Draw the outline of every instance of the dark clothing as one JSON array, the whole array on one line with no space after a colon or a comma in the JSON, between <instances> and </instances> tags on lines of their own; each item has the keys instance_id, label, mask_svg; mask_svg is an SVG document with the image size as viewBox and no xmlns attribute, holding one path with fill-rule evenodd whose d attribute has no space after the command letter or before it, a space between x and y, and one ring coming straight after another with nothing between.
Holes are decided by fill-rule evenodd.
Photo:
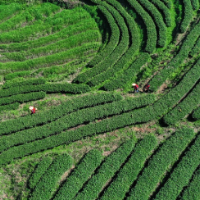
<instances>
[{"instance_id":1,"label":"dark clothing","mask_svg":"<svg viewBox=\"0 0 200 200\"><path fill-rule=\"evenodd\" d=\"M147 88L145 89L149 89L150 87L150 85L148 83L145 87Z\"/></svg>"},{"instance_id":2,"label":"dark clothing","mask_svg":"<svg viewBox=\"0 0 200 200\"><path fill-rule=\"evenodd\" d=\"M146 93L147 91L148 93L150 86L149 84L146 84L144 90L145 88Z\"/></svg>"}]
</instances>

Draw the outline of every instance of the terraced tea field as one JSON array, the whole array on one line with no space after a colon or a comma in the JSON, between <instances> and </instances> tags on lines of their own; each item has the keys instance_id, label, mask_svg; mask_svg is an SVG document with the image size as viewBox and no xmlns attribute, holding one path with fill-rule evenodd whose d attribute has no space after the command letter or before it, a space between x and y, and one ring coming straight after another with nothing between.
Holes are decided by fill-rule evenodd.
<instances>
[{"instance_id":1,"label":"terraced tea field","mask_svg":"<svg viewBox=\"0 0 200 200\"><path fill-rule=\"evenodd\" d=\"M200 200L199 184L200 156L200 14L200 2L195 0L120 0L54 1L50 2L46 1L2 1L0 3L0 199L43 200L92 200L96 199L105 200L191 200ZM140 92L135 93L132 83L138 83ZM29 106L37 107L35 115L30 113ZM146 84L150 84L150 90L146 92L144 88Z\"/></svg>"}]
</instances>

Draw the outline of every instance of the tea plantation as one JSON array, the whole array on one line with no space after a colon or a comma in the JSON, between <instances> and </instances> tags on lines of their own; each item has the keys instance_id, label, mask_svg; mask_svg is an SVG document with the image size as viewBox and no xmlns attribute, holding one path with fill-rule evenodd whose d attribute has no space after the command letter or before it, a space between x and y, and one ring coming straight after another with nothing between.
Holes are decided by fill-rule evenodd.
<instances>
[{"instance_id":1,"label":"tea plantation","mask_svg":"<svg viewBox=\"0 0 200 200\"><path fill-rule=\"evenodd\" d=\"M0 0L0 200L123 200L200 200L200 35L200 0L48 0ZM38 109L33 115L29 109L30 105ZM134 91L133 82L138 85L139 92ZM149 84L150 88L146 91L145 86Z\"/></svg>"}]
</instances>

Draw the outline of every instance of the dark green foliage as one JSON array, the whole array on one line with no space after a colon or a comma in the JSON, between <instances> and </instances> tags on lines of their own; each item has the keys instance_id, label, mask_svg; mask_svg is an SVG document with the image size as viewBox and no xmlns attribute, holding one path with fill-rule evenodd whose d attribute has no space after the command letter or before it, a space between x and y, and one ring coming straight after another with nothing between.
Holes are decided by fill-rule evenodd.
<instances>
[{"instance_id":1,"label":"dark green foliage","mask_svg":"<svg viewBox=\"0 0 200 200\"><path fill-rule=\"evenodd\" d=\"M2 98L0 98L0 105L4 105L13 103L15 102L22 103L30 101L38 100L39 99L43 99L45 97L46 93L44 92L34 92L30 93L24 94L19 94L8 97Z\"/></svg>"},{"instance_id":2,"label":"dark green foliage","mask_svg":"<svg viewBox=\"0 0 200 200\"><path fill-rule=\"evenodd\" d=\"M34 85L45 84L45 79L41 78L37 78L33 79L30 79L18 82L9 82L9 81L5 83L2 87L4 89L6 89L12 87L20 87L30 85Z\"/></svg>"},{"instance_id":3,"label":"dark green foliage","mask_svg":"<svg viewBox=\"0 0 200 200\"><path fill-rule=\"evenodd\" d=\"M122 87L131 81L134 76L139 72L141 67L150 59L150 55L147 53L141 53L138 58L132 63L128 69L127 69L122 73L118 76L116 77L112 80L106 83L105 84L103 87L104 89L109 91L117 89Z\"/></svg>"},{"instance_id":4,"label":"dark green foliage","mask_svg":"<svg viewBox=\"0 0 200 200\"><path fill-rule=\"evenodd\" d=\"M27 23L27 25L29 25L33 23L38 20L43 20L45 19L45 15L47 11L47 9L50 13L54 11L58 11L60 8L57 6L53 5L49 3L43 3L45 4L40 4L40 6L36 5L35 6L25 7L21 6L21 11L12 17L6 20L0 24L0 31L3 32L8 32L14 29L20 28L20 27L23 23ZM10 4L9 6L6 7L10 7Z\"/></svg>"},{"instance_id":5,"label":"dark green foliage","mask_svg":"<svg viewBox=\"0 0 200 200\"><path fill-rule=\"evenodd\" d=\"M0 3L1 7L3 4L3 6L8 5L10 5L12 2L14 5L13 0L1 0ZM22 4L26 2L26 0L15 0L17 6L18 4L18 6L21 5L17 3L22 3ZM9 8L10 8L10 7L9 6Z\"/></svg>"},{"instance_id":6,"label":"dark green foliage","mask_svg":"<svg viewBox=\"0 0 200 200\"><path fill-rule=\"evenodd\" d=\"M9 6L5 5L2 5L0 1L0 3L1 7L0 5L0 21L2 22L4 20L17 12L19 12L22 8L23 10L23 6L21 6L21 5L17 3L13 3L13 0L10 4L9 2Z\"/></svg>"},{"instance_id":7,"label":"dark green foliage","mask_svg":"<svg viewBox=\"0 0 200 200\"><path fill-rule=\"evenodd\" d=\"M0 91L0 97L6 97L18 94L34 92L43 91L49 93L58 93L62 92L78 94L76 93L84 93L90 91L90 87L86 85L82 85L66 83L56 84L58 83L51 83L53 84L49 84L33 85L12 87L7 89L1 90Z\"/></svg>"},{"instance_id":8,"label":"dark green foliage","mask_svg":"<svg viewBox=\"0 0 200 200\"><path fill-rule=\"evenodd\" d=\"M142 200L149 199L149 197L154 191L166 172L169 168L178 158L182 152L193 138L195 134L192 129L183 129L178 131L168 139L161 145L159 149L156 153L150 160L147 167L145 168L144 169L142 173L139 177L134 188L132 188L130 192L130 196L126 199Z\"/></svg>"},{"instance_id":9,"label":"dark green foliage","mask_svg":"<svg viewBox=\"0 0 200 200\"><path fill-rule=\"evenodd\" d=\"M191 3L191 1L189 0L183 0L184 10L184 17L182 22L180 28L181 33L184 33L187 29L189 25L193 19L193 9Z\"/></svg>"},{"instance_id":10,"label":"dark green foliage","mask_svg":"<svg viewBox=\"0 0 200 200\"><path fill-rule=\"evenodd\" d=\"M28 184L31 189L35 188L35 187L39 181L40 179L44 174L45 173L52 162L52 158L50 157L46 157L42 159L43 160L39 162L36 168L32 174L29 180Z\"/></svg>"},{"instance_id":11,"label":"dark green foliage","mask_svg":"<svg viewBox=\"0 0 200 200\"><path fill-rule=\"evenodd\" d=\"M166 25L165 25L161 14L160 13L153 4L148 1L150 0L136 0L149 12L158 28L158 45L162 47L164 47L166 45L167 39L167 30Z\"/></svg>"},{"instance_id":12,"label":"dark green foliage","mask_svg":"<svg viewBox=\"0 0 200 200\"><path fill-rule=\"evenodd\" d=\"M143 20L146 27L147 34L147 38L145 50L150 53L152 53L154 52L156 48L157 39L158 35L157 37L156 27L154 22L151 17L143 8L136 0L127 0L130 5L134 8L136 12L142 19Z\"/></svg>"},{"instance_id":13,"label":"dark green foliage","mask_svg":"<svg viewBox=\"0 0 200 200\"><path fill-rule=\"evenodd\" d=\"M199 200L200 198L200 183L199 185L200 181L200 169L199 169L193 174L193 178L192 180L189 184L188 186L184 191L181 197L180 196L180 200Z\"/></svg>"},{"instance_id":14,"label":"dark green foliage","mask_svg":"<svg viewBox=\"0 0 200 200\"><path fill-rule=\"evenodd\" d=\"M39 84L39 86L36 86L40 89L38 90L42 90L48 93L54 93L63 92L77 94L88 92L90 91L90 87L86 85L65 83L61 84L47 84L41 85L41 88Z\"/></svg>"},{"instance_id":15,"label":"dark green foliage","mask_svg":"<svg viewBox=\"0 0 200 200\"><path fill-rule=\"evenodd\" d=\"M18 108L20 104L17 102L12 104L0 106L0 112L6 110L14 110L18 109ZM2 122L1 121L1 123L2 123Z\"/></svg>"},{"instance_id":16,"label":"dark green foliage","mask_svg":"<svg viewBox=\"0 0 200 200\"><path fill-rule=\"evenodd\" d=\"M51 198L52 190L53 192L56 188L55 187L57 182L61 177L63 173L69 169L72 165L72 159L69 155L65 154L64 154L57 156L46 172L41 178L39 182L36 186L34 190L31 194L29 200L37 200L41 199L44 200L48 200Z\"/></svg>"},{"instance_id":17,"label":"dark green foliage","mask_svg":"<svg viewBox=\"0 0 200 200\"><path fill-rule=\"evenodd\" d=\"M154 119L158 119L168 112L170 108L171 108L177 104L191 89L197 82L199 80L200 72L200 59L185 75L179 83L179 84L164 95L151 106L144 108L140 109L140 111L135 110L135 113L133 110L133 117L138 118L132 123L136 123L146 122Z\"/></svg>"},{"instance_id":18,"label":"dark green foliage","mask_svg":"<svg viewBox=\"0 0 200 200\"><path fill-rule=\"evenodd\" d=\"M27 19L30 19L30 21L33 21L34 18L31 12L29 12L33 9L34 11L35 7L33 5L30 9L30 7L25 10L23 9L25 8L21 8L20 12L19 12L15 15L2 22L0 25L0 30L1 34L3 32L7 32L12 30L15 29L19 28L21 24L26 22L26 24L29 20ZM38 9L39 10L40 10L39 6ZM8 7L10 7L9 5Z\"/></svg>"},{"instance_id":19,"label":"dark green foliage","mask_svg":"<svg viewBox=\"0 0 200 200\"><path fill-rule=\"evenodd\" d=\"M98 6L98 8L100 11L104 16L106 18L110 28L110 35L109 41L105 48L96 55L88 65L88 67L93 67L104 60L107 56L109 56L116 47L118 44L120 35L120 31L115 20L111 14L106 8L102 6ZM82 82L86 82L87 78L84 74L86 73L84 73L79 75L78 75L74 81Z\"/></svg>"},{"instance_id":20,"label":"dark green foliage","mask_svg":"<svg viewBox=\"0 0 200 200\"><path fill-rule=\"evenodd\" d=\"M169 27L171 26L171 15L170 11L164 3L159 0L151 0L151 1L158 9L162 11L164 16L163 16L166 26Z\"/></svg>"},{"instance_id":21,"label":"dark green foliage","mask_svg":"<svg viewBox=\"0 0 200 200\"><path fill-rule=\"evenodd\" d=\"M74 198L77 200L91 200L96 199L103 188L107 182L108 181L113 177L116 172L127 158L128 156L131 152L134 147L135 143L135 141L133 140L129 140L121 145L117 150L107 157L106 157L104 161L98 169L97 171L91 178L84 186L82 191Z\"/></svg>"},{"instance_id":22,"label":"dark green foliage","mask_svg":"<svg viewBox=\"0 0 200 200\"><path fill-rule=\"evenodd\" d=\"M98 3L108 9L115 19L120 29L120 40L117 46L114 51L110 54L110 56L99 64L95 66L92 70L89 71L90 77L93 80L87 79L90 80L88 84L94 86L99 84L104 81L110 77L105 76L105 75L110 68L113 68L116 63L123 55L127 50L129 46L129 35L127 26L123 17L118 10L115 9L115 7L111 6L108 4L104 2L99 1Z\"/></svg>"},{"instance_id":23,"label":"dark green foliage","mask_svg":"<svg viewBox=\"0 0 200 200\"><path fill-rule=\"evenodd\" d=\"M36 40L31 40L23 42L17 43L4 44L0 44L0 48L5 50L6 51L25 51L38 48L39 47L50 44L57 41L62 40L79 33L88 30L94 30L98 28L95 25L94 27L94 23L93 19L89 18L90 19L85 18L87 19L83 19L76 23L66 27L61 30L60 31L53 34L48 35L45 37L41 37Z\"/></svg>"},{"instance_id":24,"label":"dark green foliage","mask_svg":"<svg viewBox=\"0 0 200 200\"><path fill-rule=\"evenodd\" d=\"M153 136L146 136L144 139L139 142L138 143L134 149L130 157L122 168L118 173L107 189L104 192L101 198L99 199L104 200L110 199L115 200L124 199L131 185L136 179L144 164L146 160L151 153L151 152L155 147L157 144L156 138Z\"/></svg>"},{"instance_id":25,"label":"dark green foliage","mask_svg":"<svg viewBox=\"0 0 200 200\"><path fill-rule=\"evenodd\" d=\"M73 98L72 100L68 100L68 101L47 111L37 113L37 114L18 118L16 119L10 120L3 122L0 123L0 135L7 134L25 129L26 128L34 127L34 126L48 123L62 117L62 116L83 108L90 107L97 105L111 102L121 100L122 96L118 94L112 93L98 93L96 94L92 94L86 95L82 97Z\"/></svg>"},{"instance_id":26,"label":"dark green foliage","mask_svg":"<svg viewBox=\"0 0 200 200\"><path fill-rule=\"evenodd\" d=\"M4 56L10 60L17 61L24 61L33 57L33 58L38 57L44 56L48 56L50 51L52 55L53 54L60 52L69 50L90 42L97 41L97 43L100 37L99 30L91 30L89 29L79 33L74 33L72 36L68 37L66 35L65 39L57 41L56 41L53 43L40 47L31 49L31 50L7 53L3 53Z\"/></svg>"},{"instance_id":27,"label":"dark green foliage","mask_svg":"<svg viewBox=\"0 0 200 200\"><path fill-rule=\"evenodd\" d=\"M5 80L11 80L15 78L20 77L30 76L31 72L32 71L20 71L22 72L18 72L10 73L6 75L5 75L4 79L5 77Z\"/></svg>"},{"instance_id":28,"label":"dark green foliage","mask_svg":"<svg viewBox=\"0 0 200 200\"><path fill-rule=\"evenodd\" d=\"M160 189L155 198L155 200L176 200L178 196L185 186L186 187L189 183L191 178L194 172L200 164L200 135L196 138L194 143L184 155L178 164L170 175L169 179L167 181L161 189Z\"/></svg>"},{"instance_id":29,"label":"dark green foliage","mask_svg":"<svg viewBox=\"0 0 200 200\"><path fill-rule=\"evenodd\" d=\"M199 0L191 0L191 4L192 4L194 10L198 10L199 8Z\"/></svg>"},{"instance_id":30,"label":"dark green foliage","mask_svg":"<svg viewBox=\"0 0 200 200\"><path fill-rule=\"evenodd\" d=\"M136 110L132 112L132 116L134 119L134 121L132 121L132 124L136 123L140 123L147 122L154 119L158 119L168 112L170 108L171 108L177 104L191 89L197 82L199 80L200 72L200 60L199 60L196 65L192 67L179 83L179 84L164 95L152 105L149 106L145 108L141 108L140 110Z\"/></svg>"},{"instance_id":31,"label":"dark green foliage","mask_svg":"<svg viewBox=\"0 0 200 200\"><path fill-rule=\"evenodd\" d=\"M165 3L168 8L171 8L172 4L172 1L170 0L160 0L164 3Z\"/></svg>"},{"instance_id":32,"label":"dark green foliage","mask_svg":"<svg viewBox=\"0 0 200 200\"><path fill-rule=\"evenodd\" d=\"M134 20L126 11L120 3L114 0L107 0L107 2L113 6L124 18L127 24L129 32L130 32L130 36L129 41L131 38L131 44L127 51L125 53L118 61L116 64L110 67L100 74L98 75L89 82L89 84L93 85L97 85L101 83L114 76L115 72L116 73L125 67L133 58L138 51L139 49L140 42L139 33L138 29ZM127 29L122 27L120 28L125 31ZM127 42L128 40L128 35L127 37ZM119 19L118 22L119 24ZM126 35L128 34L127 32Z\"/></svg>"},{"instance_id":33,"label":"dark green foliage","mask_svg":"<svg viewBox=\"0 0 200 200\"><path fill-rule=\"evenodd\" d=\"M180 103L175 107L166 115L163 117L164 121L167 125L171 125L176 123L178 121L183 118L188 114L192 112L193 109L197 107L200 103L200 83L198 83L195 87Z\"/></svg>"},{"instance_id":34,"label":"dark green foliage","mask_svg":"<svg viewBox=\"0 0 200 200\"><path fill-rule=\"evenodd\" d=\"M53 65L55 64L57 65L65 63L77 58L83 57L88 54L86 53L89 51L94 51L98 49L99 47L99 43L97 42L89 42L91 43L87 43L83 44L80 46L67 50L69 51L64 51L53 54L52 55L44 56L37 58L31 59L21 62L12 62L0 63L0 71L2 71L2 74L13 72L17 71L34 69L41 68L45 66Z\"/></svg>"},{"instance_id":35,"label":"dark green foliage","mask_svg":"<svg viewBox=\"0 0 200 200\"><path fill-rule=\"evenodd\" d=\"M198 109L195 109L192 115L193 118L197 120L198 119L200 119L200 107L196 108Z\"/></svg>"},{"instance_id":36,"label":"dark green foliage","mask_svg":"<svg viewBox=\"0 0 200 200\"><path fill-rule=\"evenodd\" d=\"M18 146L13 147L8 150L1 153L0 156L0 166L6 164L10 162L15 158L18 158L23 157L27 155L35 153L39 151L55 147L65 143L70 143L74 141L78 140L86 136L90 136L111 131L136 123L136 121L141 120L140 115L136 114L134 117L135 111L131 111L131 112L126 113L109 118L96 123L90 123L87 125L81 127L72 131L67 131L47 138ZM42 137L41 136L40 134L46 134L42 132L42 133L38 133L38 137ZM145 98L142 100L149 102L149 99ZM143 109L141 109L135 110L139 112ZM22 137L20 142L22 141L23 137ZM55 131L57 127L58 129L58 126L56 126ZM89 116L84 116L87 117L91 117ZM141 102L139 105L141 106ZM119 112L119 110L116 111ZM30 139L32 138L27 138Z\"/></svg>"},{"instance_id":37,"label":"dark green foliage","mask_svg":"<svg viewBox=\"0 0 200 200\"><path fill-rule=\"evenodd\" d=\"M54 199L55 200L68 200L73 199L78 192L82 187L84 183L88 180L94 171L100 164L103 158L103 157L100 151L96 150L91 150L91 151L87 153L84 157L69 176L68 176L66 180L59 189Z\"/></svg>"},{"instance_id":38,"label":"dark green foliage","mask_svg":"<svg viewBox=\"0 0 200 200\"><path fill-rule=\"evenodd\" d=\"M199 79L200 73L200 60L198 60L198 61L185 75L176 87L172 88L169 92L156 102L155 102L153 106L154 112L155 115L160 116L161 116L167 112L168 112L169 108L171 108L177 104L191 89L196 84ZM159 113L160 111L160 115ZM153 116L152 117L153 119Z\"/></svg>"},{"instance_id":39,"label":"dark green foliage","mask_svg":"<svg viewBox=\"0 0 200 200\"><path fill-rule=\"evenodd\" d=\"M196 56L200 51L200 38L197 39L199 40L197 40L195 45L192 49L190 53L191 56Z\"/></svg>"},{"instance_id":40,"label":"dark green foliage","mask_svg":"<svg viewBox=\"0 0 200 200\"><path fill-rule=\"evenodd\" d=\"M144 108L139 109L123 115L120 117L124 116L127 120L127 124L143 123L154 119L158 119L168 112L170 108L171 108L175 105L183 98L185 94L187 94L190 90L196 83L199 79L200 74L199 67L200 61L198 61L197 64L190 69L176 87L174 87L171 91L164 95L152 105L149 106ZM118 124L122 124L118 127L123 127L124 125L123 120ZM128 120L130 117L130 121Z\"/></svg>"},{"instance_id":41,"label":"dark green foliage","mask_svg":"<svg viewBox=\"0 0 200 200\"><path fill-rule=\"evenodd\" d=\"M91 69L80 75L84 81L85 82L89 82L88 84L93 86L96 85L100 84L103 80L98 78L98 75L105 71L109 68L113 66L121 57L126 51L128 48L129 42L129 38L128 29L125 22L123 17L122 17L118 11L111 6L105 2L94 0L94 2L96 2L107 9L113 16L117 23L119 27L120 31L121 34L119 39L118 44L111 54L101 62L96 65ZM80 81L78 76L76 80Z\"/></svg>"},{"instance_id":42,"label":"dark green foliage","mask_svg":"<svg viewBox=\"0 0 200 200\"><path fill-rule=\"evenodd\" d=\"M184 1L166 0L129 0L125 1L109 0L90 0L95 13L93 18L80 7L74 13L73 9L61 10L54 16L51 11L44 13L26 13L27 20L20 29L0 34L1 48L0 69L1 81L15 79L11 82L7 82L1 86L0 95L0 110L17 108L20 103L10 104L14 102L23 102L43 98L46 93L69 93L70 100L54 108L43 112L39 109L36 114L5 121L5 117L20 114L22 110L2 113L0 127L0 167L8 169L20 162L14 159L22 158L26 160L26 156L31 155L31 160L39 156L32 154L53 149L53 156L67 145L78 140L119 129L133 125L142 126L142 122L156 121L165 115L164 120L166 124L172 124L181 119L199 105L200 101L198 97L200 90L199 80L200 74L200 60L192 67L191 63L196 62L198 57L199 49L200 22L196 19L191 28L191 32L180 37L177 32L180 24L183 31L188 29L194 15L198 14L199 1L193 0ZM156 138L151 134L138 142L134 150L135 141L131 139L126 142L110 155L100 164L103 155L97 150L90 151L78 164L64 182L60 177L69 169L72 164L71 158L65 155L57 157L52 164L51 158L46 158L40 162L29 181L27 191L19 190L13 198L27 198L31 200L60 199L72 199L89 200L95 199L118 200L126 198L142 200L155 198L161 200L166 198L171 200L184 197L189 200L185 193L199 200L199 191L198 182L191 184L193 189L186 188L194 172L200 163L199 136L193 146L188 146L195 136L194 131L187 129L178 131L160 145L156 151L151 155L157 144ZM169 87L174 86L174 88L169 88L159 95L150 93L146 94L123 94L123 101L121 95L99 91L96 95L93 91L97 88L111 90L131 86L141 69L145 67L146 77L153 69L145 65L150 59L159 58L157 64L166 67L158 73L149 84L154 91L172 75L185 74L177 83L168 84ZM87 84L69 84L64 82L55 84L45 83L44 79L19 81L16 77L38 77L43 76L52 82L69 80L76 75L87 62L89 62L75 81ZM108 23L100 22L100 30L103 23L110 28L110 35L107 28L101 40L97 26L92 21L97 13L97 7ZM165 47L171 38L171 32L178 37L165 53L168 59L160 59L161 47L155 52L157 46ZM66 47L68 36L79 35L85 40L76 40L77 48ZM1 23L13 14L7 8L8 16L0 6L0 28L5 26ZM24 56L27 60L20 62L8 62L5 55L13 59L17 56ZM171 17L177 21L177 29L166 28L171 26ZM4 31L14 29L24 21L24 20L12 27L8 25ZM200 109L194 112L193 116L200 119ZM165 182L164 178L172 167L170 178ZM187 147L191 147L184 155L183 160L180 156ZM38 50L33 58L28 60L33 52ZM174 56L173 60L166 66L166 62ZM140 80L140 84L145 83L149 80ZM189 53L196 56L190 60ZM101 51L92 59L101 46ZM90 43L85 43L90 39L95 41ZM184 63L186 68L180 73ZM86 92L91 92L89 94L77 95ZM171 133L170 129L163 137ZM110 135L111 141L116 136ZM97 86L91 89L88 85ZM14 14L19 11L12 9ZM49 53L38 58L34 57ZM24 187L21 182L18 187ZM164 187L159 191L154 189ZM183 15L182 26L180 20ZM70 72L73 76L67 77ZM103 40L107 43L101 45ZM25 167L30 162L25 162ZM65 52L63 47L68 48ZM174 162L179 165L173 166ZM22 72L21 70L32 70Z\"/></svg>"},{"instance_id":43,"label":"dark green foliage","mask_svg":"<svg viewBox=\"0 0 200 200\"><path fill-rule=\"evenodd\" d=\"M17 132L8 136L5 136L1 137L0 144L0 152L9 148L16 145L22 144L50 136L50 135L57 134L72 127L76 127L78 125L94 121L95 119L99 119L118 114L128 111L132 110L135 108L140 107L153 102L155 100L155 96L154 95L150 95L148 96L139 98L131 99L124 100L116 102L106 104L90 108L79 110L68 115L66 115L55 121L42 126Z\"/></svg>"},{"instance_id":44,"label":"dark green foliage","mask_svg":"<svg viewBox=\"0 0 200 200\"><path fill-rule=\"evenodd\" d=\"M64 9L51 16L52 15L46 17L45 21L42 13L39 17L40 19L33 20L33 22L23 27L19 27L18 29L5 32L0 35L0 42L6 44L4 43L18 42L22 42L27 41L31 38L41 36L43 35L40 33L44 33L55 32L63 28L64 26L72 24L89 17L89 13L87 13L84 9L79 7L80 8L76 8L72 10L74 11ZM60 6L55 6L57 9L57 11L60 10ZM50 13L52 14L52 12L49 8ZM6 20L5 25L7 22ZM28 7L25 8L28 9Z\"/></svg>"},{"instance_id":45,"label":"dark green foliage","mask_svg":"<svg viewBox=\"0 0 200 200\"><path fill-rule=\"evenodd\" d=\"M190 32L187 36L182 45L180 48L180 49L176 56L170 61L166 67L156 74L150 82L151 88L153 91L157 90L170 76L184 61L188 55L194 45L200 34L200 22L198 22L195 26Z\"/></svg>"}]
</instances>

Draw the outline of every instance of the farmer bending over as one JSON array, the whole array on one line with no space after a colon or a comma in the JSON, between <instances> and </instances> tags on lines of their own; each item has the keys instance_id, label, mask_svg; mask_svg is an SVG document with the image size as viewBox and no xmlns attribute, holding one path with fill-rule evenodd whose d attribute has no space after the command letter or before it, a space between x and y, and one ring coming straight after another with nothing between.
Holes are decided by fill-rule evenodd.
<instances>
[{"instance_id":1,"label":"farmer bending over","mask_svg":"<svg viewBox=\"0 0 200 200\"><path fill-rule=\"evenodd\" d=\"M29 109L31 110L31 114L34 114L36 111L38 109L32 106L30 106Z\"/></svg>"},{"instance_id":2,"label":"farmer bending over","mask_svg":"<svg viewBox=\"0 0 200 200\"><path fill-rule=\"evenodd\" d=\"M147 83L144 87L144 91L146 92L149 92L150 85L148 84Z\"/></svg>"},{"instance_id":3,"label":"farmer bending over","mask_svg":"<svg viewBox=\"0 0 200 200\"><path fill-rule=\"evenodd\" d=\"M132 86L133 86L135 90L134 91L135 93L139 92L138 88L140 87L135 83L133 83Z\"/></svg>"}]
</instances>

